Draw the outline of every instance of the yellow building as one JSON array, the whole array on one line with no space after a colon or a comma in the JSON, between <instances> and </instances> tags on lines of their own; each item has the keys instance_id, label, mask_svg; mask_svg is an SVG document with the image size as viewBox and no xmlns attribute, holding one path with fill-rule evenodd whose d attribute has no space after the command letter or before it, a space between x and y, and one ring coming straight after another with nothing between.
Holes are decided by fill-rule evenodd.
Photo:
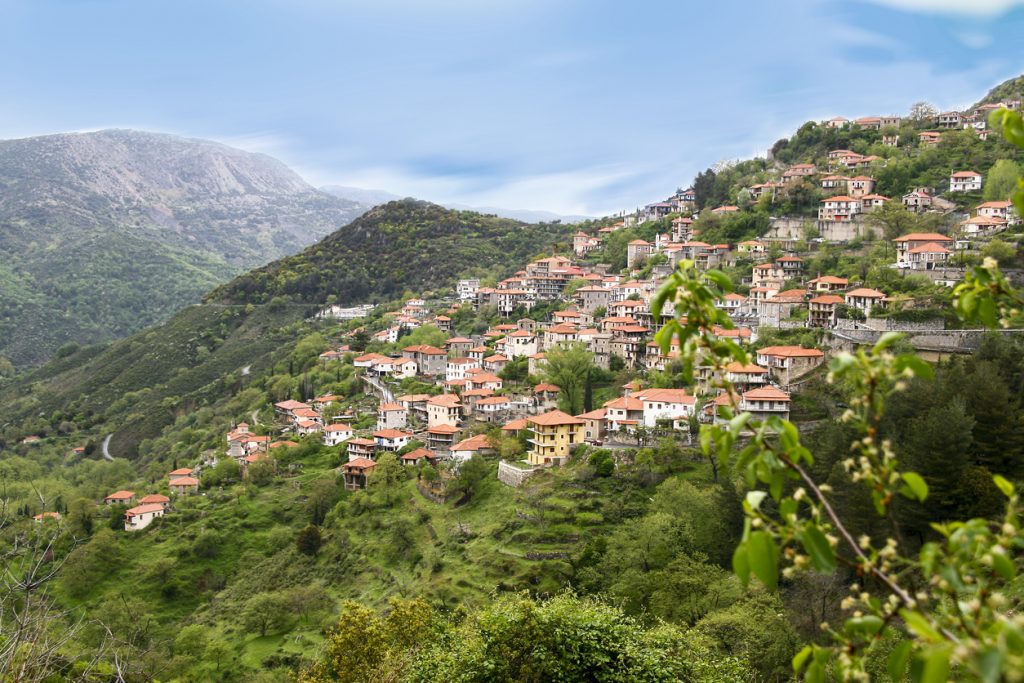
<instances>
[{"instance_id":1,"label":"yellow building","mask_svg":"<svg viewBox=\"0 0 1024 683\"><path fill-rule=\"evenodd\" d=\"M528 461L535 465L560 465L568 460L571 446L582 442L584 421L559 410L554 410L543 414L528 418L528 423L531 430L530 442L533 446L528 454Z\"/></svg>"}]
</instances>

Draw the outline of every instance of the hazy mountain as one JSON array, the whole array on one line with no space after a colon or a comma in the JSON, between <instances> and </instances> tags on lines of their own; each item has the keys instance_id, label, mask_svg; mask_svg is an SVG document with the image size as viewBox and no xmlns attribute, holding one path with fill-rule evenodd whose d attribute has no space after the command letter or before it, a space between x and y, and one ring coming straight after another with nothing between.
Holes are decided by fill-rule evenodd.
<instances>
[{"instance_id":1,"label":"hazy mountain","mask_svg":"<svg viewBox=\"0 0 1024 683\"><path fill-rule=\"evenodd\" d=\"M441 204L448 208L461 211L470 211L518 220L528 223L536 223L560 221L564 223L574 223L590 219L594 217L579 215L564 215L548 211L524 209L510 209L486 206L481 207L455 203ZM376 205L399 199L401 196L382 190L369 190L353 187L334 185L320 187L320 189L337 197L365 204Z\"/></svg>"},{"instance_id":2,"label":"hazy mountain","mask_svg":"<svg viewBox=\"0 0 1024 683\"><path fill-rule=\"evenodd\" d=\"M298 251L361 214L369 206L316 190L278 160L208 141L126 130L108 130L0 141L0 354L22 366L39 363L65 342L92 343L120 337L160 321L220 283L252 267Z\"/></svg>"},{"instance_id":3,"label":"hazy mountain","mask_svg":"<svg viewBox=\"0 0 1024 683\"><path fill-rule=\"evenodd\" d=\"M383 190L367 189L337 185L328 185L320 188L322 191L343 199L371 206L375 206L403 198L400 196Z\"/></svg>"}]
</instances>

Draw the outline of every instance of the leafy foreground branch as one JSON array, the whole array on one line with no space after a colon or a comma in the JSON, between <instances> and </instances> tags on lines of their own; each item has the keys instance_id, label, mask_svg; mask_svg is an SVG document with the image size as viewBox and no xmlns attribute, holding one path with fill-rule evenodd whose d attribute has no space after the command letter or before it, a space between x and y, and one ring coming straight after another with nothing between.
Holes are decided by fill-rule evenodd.
<instances>
[{"instance_id":1,"label":"leafy foreground branch","mask_svg":"<svg viewBox=\"0 0 1024 683\"><path fill-rule=\"evenodd\" d=\"M854 483L868 489L876 513L884 518L890 533L882 544L865 535L856 539L830 500L831 489L810 476L815 456L802 444L796 425L775 416L756 422L748 412L736 413L735 390L725 378L717 383L726 399L714 423L701 428L701 444L706 454L743 475L749 490L744 502L745 522L743 537L733 556L733 570L745 584L754 576L771 589L777 588L780 574L788 579L803 571L835 572L841 564L856 577L842 606L848 617L841 625L822 624L834 644L806 646L793 659L793 670L810 681L823 681L830 674L846 680L868 680L869 653L876 642L898 639L886 663L891 679L936 682L967 675L985 681L1014 680L1024 672L1024 621L1010 597L1024 538L1020 531L1020 499L1013 485L998 474L993 481L1007 499L1003 520L980 519L931 525L938 537L912 553L892 510L899 497L921 504L930 492L921 475L902 469L893 445L879 434L888 397L905 389L910 378L931 379L932 367L913 354L896 354L892 350L901 335L885 334L870 350L838 354L830 364L828 382L841 384L852 397L842 420L854 427L857 436L843 465ZM667 283L652 307L655 317L670 303L675 314L657 339L665 353L677 342L689 368L696 363L720 369L730 362L747 363L746 352L713 332L731 326L728 316L714 306L732 287L723 273L711 272L698 276L687 263ZM1014 292L990 263L965 284L974 294L976 311L1000 311L1005 325L1011 320ZM984 282L1000 282L1006 289L1002 303L994 302ZM994 314L984 312L981 321L994 324Z\"/></svg>"}]
</instances>

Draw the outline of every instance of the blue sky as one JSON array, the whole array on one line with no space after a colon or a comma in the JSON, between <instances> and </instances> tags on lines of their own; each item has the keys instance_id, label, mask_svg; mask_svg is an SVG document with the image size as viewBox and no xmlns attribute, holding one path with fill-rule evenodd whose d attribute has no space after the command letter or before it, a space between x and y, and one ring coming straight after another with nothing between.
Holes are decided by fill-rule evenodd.
<instances>
[{"instance_id":1,"label":"blue sky","mask_svg":"<svg viewBox=\"0 0 1024 683\"><path fill-rule=\"evenodd\" d=\"M712 163L761 153L807 119L906 112L914 101L926 99L945 109L970 104L990 87L1024 71L1024 1L1015 0L718 0L714 2L613 0L0 0L0 138L115 127L145 129L213 139L279 157L316 185L335 183L390 191L437 201L591 214L609 213L659 199Z\"/></svg>"}]
</instances>

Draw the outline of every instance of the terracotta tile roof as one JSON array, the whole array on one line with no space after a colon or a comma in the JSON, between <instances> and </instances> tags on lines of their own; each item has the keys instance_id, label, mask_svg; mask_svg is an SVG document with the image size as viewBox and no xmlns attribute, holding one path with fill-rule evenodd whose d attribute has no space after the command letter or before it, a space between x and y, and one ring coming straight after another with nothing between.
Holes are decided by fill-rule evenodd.
<instances>
[{"instance_id":1,"label":"terracotta tile roof","mask_svg":"<svg viewBox=\"0 0 1024 683\"><path fill-rule=\"evenodd\" d=\"M852 297L875 298L883 298L886 296L884 293L874 289L866 288L858 288L844 294L847 298Z\"/></svg>"},{"instance_id":2,"label":"terracotta tile roof","mask_svg":"<svg viewBox=\"0 0 1024 683\"><path fill-rule=\"evenodd\" d=\"M583 421L576 418L560 410L553 410L527 419L530 424L541 426L576 425L582 425Z\"/></svg>"},{"instance_id":3,"label":"terracotta tile roof","mask_svg":"<svg viewBox=\"0 0 1024 683\"><path fill-rule=\"evenodd\" d=\"M129 509L125 512L126 517L131 517L165 510L164 507L161 503L153 503L140 505Z\"/></svg>"},{"instance_id":4,"label":"terracotta tile roof","mask_svg":"<svg viewBox=\"0 0 1024 683\"><path fill-rule=\"evenodd\" d=\"M489 438L486 434L480 434L464 440L455 445L450 449L454 452L459 451L478 451L492 448Z\"/></svg>"},{"instance_id":5,"label":"terracotta tile roof","mask_svg":"<svg viewBox=\"0 0 1024 683\"><path fill-rule=\"evenodd\" d=\"M907 242L911 241L932 242L952 242L953 240L947 236L936 233L911 233L906 235L899 237L894 240L896 242Z\"/></svg>"},{"instance_id":6,"label":"terracotta tile roof","mask_svg":"<svg viewBox=\"0 0 1024 683\"><path fill-rule=\"evenodd\" d=\"M180 477L170 481L169 485L172 487L179 486L199 486L199 480L195 478L191 477Z\"/></svg>"},{"instance_id":7,"label":"terracotta tile roof","mask_svg":"<svg viewBox=\"0 0 1024 683\"><path fill-rule=\"evenodd\" d=\"M431 434L446 435L450 435L458 433L460 430L456 427L446 424L433 426L428 428L427 432Z\"/></svg>"},{"instance_id":8,"label":"terracotta tile roof","mask_svg":"<svg viewBox=\"0 0 1024 683\"><path fill-rule=\"evenodd\" d=\"M790 395L776 387L768 386L753 389L743 394L743 398L749 400L765 400L790 401Z\"/></svg>"},{"instance_id":9,"label":"terracotta tile roof","mask_svg":"<svg viewBox=\"0 0 1024 683\"><path fill-rule=\"evenodd\" d=\"M696 397L687 394L686 390L682 389L658 388L651 388L635 393L634 397L644 402L657 402L692 405L696 403Z\"/></svg>"},{"instance_id":10,"label":"terracotta tile roof","mask_svg":"<svg viewBox=\"0 0 1024 683\"><path fill-rule=\"evenodd\" d=\"M376 465L375 461L365 458L356 458L343 464L343 468L366 470L373 469Z\"/></svg>"},{"instance_id":11,"label":"terracotta tile roof","mask_svg":"<svg viewBox=\"0 0 1024 683\"><path fill-rule=\"evenodd\" d=\"M170 498L161 494L150 494L144 497L139 500L141 505L156 504L165 503L170 502Z\"/></svg>"},{"instance_id":12,"label":"terracotta tile roof","mask_svg":"<svg viewBox=\"0 0 1024 683\"><path fill-rule=\"evenodd\" d=\"M425 448L421 447L407 453L401 456L401 460L406 460L411 461L423 458L433 458L434 456L433 452Z\"/></svg>"},{"instance_id":13,"label":"terracotta tile roof","mask_svg":"<svg viewBox=\"0 0 1024 683\"><path fill-rule=\"evenodd\" d=\"M768 374L768 369L753 363L748 364L744 364L737 362L730 362L725 368L727 372L738 374Z\"/></svg>"},{"instance_id":14,"label":"terracotta tile roof","mask_svg":"<svg viewBox=\"0 0 1024 683\"><path fill-rule=\"evenodd\" d=\"M133 498L136 494L134 492L125 490L121 490L106 496L105 500L125 500Z\"/></svg>"},{"instance_id":15,"label":"terracotta tile roof","mask_svg":"<svg viewBox=\"0 0 1024 683\"><path fill-rule=\"evenodd\" d=\"M528 428L528 421L525 419L518 419L510 422L504 425L501 429L504 431L519 431Z\"/></svg>"},{"instance_id":16,"label":"terracotta tile roof","mask_svg":"<svg viewBox=\"0 0 1024 683\"><path fill-rule=\"evenodd\" d=\"M763 348L758 350L757 354L762 355L784 357L824 357L824 352L818 349L806 348L799 346L791 346L772 346Z\"/></svg>"},{"instance_id":17,"label":"terracotta tile roof","mask_svg":"<svg viewBox=\"0 0 1024 683\"><path fill-rule=\"evenodd\" d=\"M351 432L352 428L350 425L342 423L333 423L324 427L324 432Z\"/></svg>"},{"instance_id":18,"label":"terracotta tile roof","mask_svg":"<svg viewBox=\"0 0 1024 683\"><path fill-rule=\"evenodd\" d=\"M609 401L604 404L604 408L611 409L633 411L639 411L643 410L643 403L639 399L628 397L621 397Z\"/></svg>"},{"instance_id":19,"label":"terracotta tile roof","mask_svg":"<svg viewBox=\"0 0 1024 683\"><path fill-rule=\"evenodd\" d=\"M414 435L395 429L384 429L373 432L373 437L378 438L392 440L411 437Z\"/></svg>"}]
</instances>

